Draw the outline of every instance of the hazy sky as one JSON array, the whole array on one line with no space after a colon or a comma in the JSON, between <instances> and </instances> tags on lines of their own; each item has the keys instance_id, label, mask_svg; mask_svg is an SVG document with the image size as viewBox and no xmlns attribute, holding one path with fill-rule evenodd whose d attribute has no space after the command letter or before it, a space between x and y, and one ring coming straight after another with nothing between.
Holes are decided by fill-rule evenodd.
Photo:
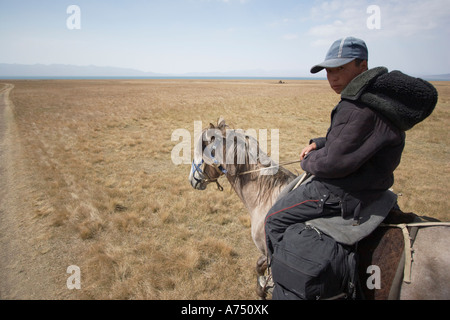
<instances>
[{"instance_id":1,"label":"hazy sky","mask_svg":"<svg viewBox=\"0 0 450 320\"><path fill-rule=\"evenodd\" d=\"M450 73L450 0L360 1L343 0L329 1L276 0L107 0L39 0L0 0L0 63L92 65L122 67L161 73L173 73L252 70L259 69L269 71L275 75L298 76L308 76L311 66L322 61L329 47L333 41L345 36L356 36L365 40L369 49L369 67L382 65L414 75ZM80 9L79 29L69 29L66 21L73 15L66 12L69 5L77 5ZM379 9L379 15L374 11L367 11L370 5L376 5Z\"/></svg>"}]
</instances>

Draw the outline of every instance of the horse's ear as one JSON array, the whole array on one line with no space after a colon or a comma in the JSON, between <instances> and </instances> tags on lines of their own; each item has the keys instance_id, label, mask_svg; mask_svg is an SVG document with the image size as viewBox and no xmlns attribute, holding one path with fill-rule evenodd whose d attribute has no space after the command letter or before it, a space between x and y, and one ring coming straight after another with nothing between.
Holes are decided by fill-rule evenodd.
<instances>
[{"instance_id":1,"label":"horse's ear","mask_svg":"<svg viewBox=\"0 0 450 320\"><path fill-rule=\"evenodd\" d=\"M226 123L224 118L221 115L218 121L218 128L221 129L225 128L226 127Z\"/></svg>"},{"instance_id":2,"label":"horse's ear","mask_svg":"<svg viewBox=\"0 0 450 320\"><path fill-rule=\"evenodd\" d=\"M211 122L209 125L209 129L215 129L215 127Z\"/></svg>"}]
</instances>

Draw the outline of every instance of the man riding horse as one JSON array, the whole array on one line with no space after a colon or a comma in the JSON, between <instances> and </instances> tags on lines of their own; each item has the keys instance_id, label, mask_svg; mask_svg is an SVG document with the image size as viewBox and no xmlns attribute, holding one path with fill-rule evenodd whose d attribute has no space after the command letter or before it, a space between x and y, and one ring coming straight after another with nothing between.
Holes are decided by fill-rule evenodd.
<instances>
[{"instance_id":1,"label":"man riding horse","mask_svg":"<svg viewBox=\"0 0 450 320\"><path fill-rule=\"evenodd\" d=\"M270 265L274 260L274 252L287 239L286 230L292 225L321 217L334 216L351 217L357 226L367 207L379 201L382 209L388 213L394 204L389 201L382 202L384 193L394 184L394 171L400 162L405 143L405 132L430 115L437 102L437 91L431 84L421 79L410 77L398 71L389 72L384 66L368 70L368 50L364 41L353 37L347 37L334 42L328 52L325 61L311 68L311 73L317 73L325 68L330 86L336 93L341 95L341 100L331 113L331 124L325 137L312 139L309 145L302 150L300 156L302 169L313 177L307 182L279 199L267 214L265 224L267 252ZM277 279L283 275L277 274L277 268L272 268L273 277L275 284L273 299L284 299L292 297L291 288L285 286L277 286Z\"/></svg>"}]
</instances>

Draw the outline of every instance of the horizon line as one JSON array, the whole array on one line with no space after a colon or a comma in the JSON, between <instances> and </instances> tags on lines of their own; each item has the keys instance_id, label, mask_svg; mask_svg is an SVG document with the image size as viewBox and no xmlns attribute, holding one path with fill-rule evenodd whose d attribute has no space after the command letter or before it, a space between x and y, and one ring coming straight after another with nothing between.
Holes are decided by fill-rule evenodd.
<instances>
[{"instance_id":1,"label":"horizon line","mask_svg":"<svg viewBox=\"0 0 450 320\"><path fill-rule=\"evenodd\" d=\"M245 78L250 79L254 78L261 79L297 79L324 80L327 76L322 76L310 74L306 75L301 72L295 75L295 72L284 70L273 70L269 71L262 69L236 70L232 71L194 71L179 73L162 73L123 67L90 65L79 65L56 63L49 64L37 63L33 64L7 63L0 62L0 65L8 66L12 68L26 68L41 67L49 70L8 70L5 72L0 71L0 78L5 79L28 79L32 78L53 79L74 78L99 79L115 78L142 79L147 78L151 79L186 78L222 78L226 79L231 78L235 78L240 79ZM413 75L412 76L427 78L431 81L450 81L450 73L443 73L441 74ZM73 73L68 70L51 70L52 66L58 68L82 69L103 69L104 74L98 70L93 70L88 74L82 74Z\"/></svg>"}]
</instances>

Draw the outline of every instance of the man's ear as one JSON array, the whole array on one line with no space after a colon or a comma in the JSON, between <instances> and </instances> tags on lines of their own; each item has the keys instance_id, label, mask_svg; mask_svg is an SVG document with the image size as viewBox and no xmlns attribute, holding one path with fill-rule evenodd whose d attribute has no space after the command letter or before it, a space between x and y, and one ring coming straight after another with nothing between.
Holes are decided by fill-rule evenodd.
<instances>
[{"instance_id":1,"label":"man's ear","mask_svg":"<svg viewBox=\"0 0 450 320\"><path fill-rule=\"evenodd\" d=\"M361 66L362 70L367 71L368 69L368 62L367 60L363 60L361 63L360 68Z\"/></svg>"}]
</instances>

